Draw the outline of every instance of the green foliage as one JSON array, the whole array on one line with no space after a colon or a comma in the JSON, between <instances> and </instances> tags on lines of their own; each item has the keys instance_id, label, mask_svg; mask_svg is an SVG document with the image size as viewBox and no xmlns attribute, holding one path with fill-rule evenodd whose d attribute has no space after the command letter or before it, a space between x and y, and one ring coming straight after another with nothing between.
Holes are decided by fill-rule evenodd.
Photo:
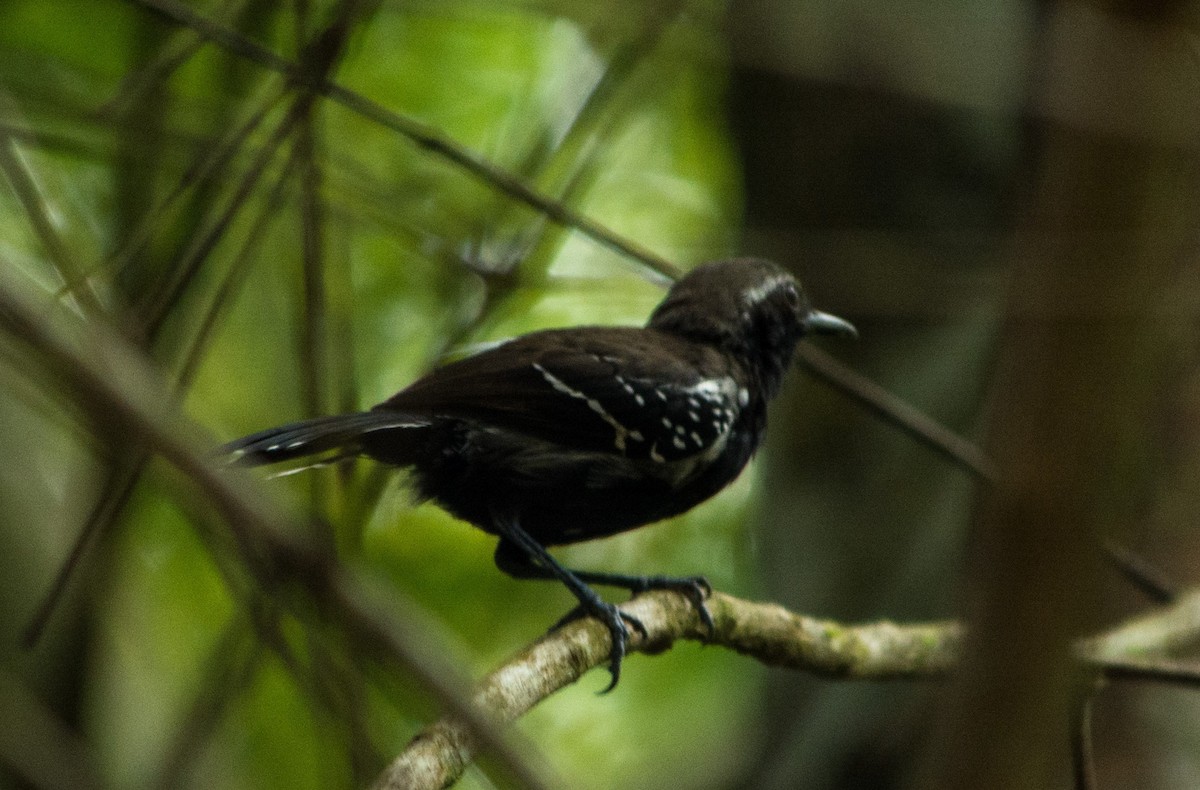
<instances>
[{"instance_id":1,"label":"green foliage","mask_svg":"<svg viewBox=\"0 0 1200 790\"><path fill-rule=\"evenodd\" d=\"M309 414L370 406L458 348L548 326L588 322L640 323L662 292L642 268L363 115L320 97L290 120L304 89L201 38L138 2L9 0L0 7L0 141L35 190L0 189L0 257L41 288L58 321L115 323L145 348L196 419L223 438ZM40 649L64 667L44 685L78 689L60 708L77 723L111 786L330 787L362 785L436 712L419 685L355 653L338 630L277 601L221 539L220 519L180 483L153 467L83 561L85 572ZM332 79L517 175L523 182L671 260L689 263L730 253L738 211L737 178L720 119L721 49L699 6L687 17L632 3L603 15L590 8L464 3L374 4L355 17ZM430 640L452 664L475 676L542 632L572 604L557 586L510 581L491 566L493 540L429 507L413 508L401 486L363 464L276 480L267 486L287 513L313 511L324 519L345 562L374 574L445 624ZM710 786L736 766L760 672L728 655L683 648L667 657L632 659L617 693L598 699L599 675L556 698L520 725L574 787ZM6 635L23 626L93 504L114 496L111 473L137 456L137 445L101 422L70 436L70 446L30 472L41 487L73 492L35 518L26 510L0 521L15 557L39 557L4 621ZM724 589L749 586L741 523L750 483L743 481L722 499L670 524L563 553L571 562L616 571L706 572ZM212 30L237 31L289 58L342 8L334 3L262 4L194 4ZM0 374L35 385L28 397L72 401L53 380L2 341ZM63 433L60 413L0 404L0 428L47 438ZM57 537L46 546L22 538L41 529ZM38 211L49 218L45 234L33 230ZM490 786L478 771L463 786Z\"/></svg>"}]
</instances>

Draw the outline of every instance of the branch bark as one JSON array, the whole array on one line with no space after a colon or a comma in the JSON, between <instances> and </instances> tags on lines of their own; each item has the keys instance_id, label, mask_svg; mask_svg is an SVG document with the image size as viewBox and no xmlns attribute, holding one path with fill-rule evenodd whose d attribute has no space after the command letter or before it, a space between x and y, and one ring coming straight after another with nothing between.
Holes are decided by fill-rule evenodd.
<instances>
[{"instance_id":1,"label":"branch bark","mask_svg":"<svg viewBox=\"0 0 1200 790\"><path fill-rule=\"evenodd\" d=\"M950 621L904 625L884 621L854 626L800 615L774 604L751 602L715 591L708 603L716 630L708 636L689 600L674 592L658 591L638 596L621 607L646 625L647 636L632 635L631 649L650 655L668 650L678 639L696 640L733 650L769 665L800 670L831 679L856 680L932 679L947 676L958 664L963 638L962 626ZM476 707L496 723L511 722L560 689L579 680L588 670L605 664L609 655L609 634L599 622L590 618L574 621L544 636L480 681L473 697ZM1134 678L1195 685L1196 668L1181 675L1178 662L1148 660L1147 654L1200 641L1200 592L1182 597L1177 604L1076 644L1076 657L1082 668L1113 679ZM447 716L423 730L378 778L372 790L410 790L447 787L458 780L478 749L465 722ZM1135 674L1128 671L1134 658L1140 671Z\"/></svg>"}]
</instances>

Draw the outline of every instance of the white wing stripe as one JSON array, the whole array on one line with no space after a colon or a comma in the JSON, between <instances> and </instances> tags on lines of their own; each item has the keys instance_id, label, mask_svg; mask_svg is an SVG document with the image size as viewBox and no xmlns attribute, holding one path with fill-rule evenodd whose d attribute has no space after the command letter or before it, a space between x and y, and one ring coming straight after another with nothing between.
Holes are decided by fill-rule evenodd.
<instances>
[{"instance_id":1,"label":"white wing stripe","mask_svg":"<svg viewBox=\"0 0 1200 790\"><path fill-rule=\"evenodd\" d=\"M532 365L554 389L571 397L582 400L587 403L588 407L615 430L614 447L624 453L627 446L627 438L636 441L644 441L644 437L639 431L628 429L607 412L601 402L588 396L584 393L571 387L537 362Z\"/></svg>"}]
</instances>

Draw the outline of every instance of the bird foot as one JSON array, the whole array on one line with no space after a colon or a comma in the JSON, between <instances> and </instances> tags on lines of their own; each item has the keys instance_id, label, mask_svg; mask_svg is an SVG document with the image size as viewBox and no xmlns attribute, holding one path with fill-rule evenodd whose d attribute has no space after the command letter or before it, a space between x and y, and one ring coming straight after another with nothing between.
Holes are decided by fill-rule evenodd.
<instances>
[{"instance_id":1,"label":"bird foot","mask_svg":"<svg viewBox=\"0 0 1200 790\"><path fill-rule=\"evenodd\" d=\"M631 628L644 639L648 636L645 626L638 618L619 609L616 605L604 601L598 598L593 601L582 602L565 615L551 627L550 631L555 631L570 623L583 617L591 616L601 621L608 629L612 644L610 654L609 668L611 679L609 684L597 694L606 694L616 687L620 677L621 665L628 652Z\"/></svg>"},{"instance_id":2,"label":"bird foot","mask_svg":"<svg viewBox=\"0 0 1200 790\"><path fill-rule=\"evenodd\" d=\"M685 577L649 576L643 578L640 584L630 589L635 595L651 590L670 590L680 593L691 602L707 632L707 637L711 638L715 633L715 625L710 611L705 602L712 595L713 589L708 580L703 576Z\"/></svg>"}]
</instances>

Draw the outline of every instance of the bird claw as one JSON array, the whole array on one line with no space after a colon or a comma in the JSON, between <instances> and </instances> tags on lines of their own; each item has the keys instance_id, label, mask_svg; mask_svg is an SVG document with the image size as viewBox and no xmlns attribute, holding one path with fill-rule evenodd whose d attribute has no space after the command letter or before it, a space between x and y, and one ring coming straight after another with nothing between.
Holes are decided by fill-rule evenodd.
<instances>
[{"instance_id":1,"label":"bird claw","mask_svg":"<svg viewBox=\"0 0 1200 790\"><path fill-rule=\"evenodd\" d=\"M582 617L591 616L599 620L608 628L611 638L610 667L611 681L599 694L605 694L615 688L619 679L622 661L627 654L631 628L644 640L648 638L648 631L640 619L597 597L595 600L583 600L552 626L550 630L554 631ZM713 594L713 588L704 576L685 577L649 576L640 579L629 588L634 595L653 590L672 590L686 597L693 605L707 634L705 641L715 636L715 624L711 613L705 602Z\"/></svg>"},{"instance_id":2,"label":"bird claw","mask_svg":"<svg viewBox=\"0 0 1200 790\"><path fill-rule=\"evenodd\" d=\"M610 683L597 694L606 694L615 688L619 680L622 661L627 654L630 635L626 623L640 634L641 638L647 638L648 632L640 619L621 610L615 604L603 603L601 611L594 611L590 613L601 620L609 630L612 644L609 669L611 678Z\"/></svg>"},{"instance_id":3,"label":"bird claw","mask_svg":"<svg viewBox=\"0 0 1200 790\"><path fill-rule=\"evenodd\" d=\"M709 581L704 576L684 577L650 576L644 578L638 586L631 591L636 594L652 590L670 590L680 593L691 602L707 632L707 638L711 638L715 633L715 624L710 611L705 602L713 594L713 589Z\"/></svg>"},{"instance_id":4,"label":"bird claw","mask_svg":"<svg viewBox=\"0 0 1200 790\"><path fill-rule=\"evenodd\" d=\"M552 626L551 631L557 630L569 623L586 616L594 617L606 626L610 634L611 645L609 669L611 677L610 683L597 694L606 694L615 688L619 680L622 661L627 654L631 628L644 639L649 635L640 619L619 609L616 605L602 601L591 603L582 603L571 610Z\"/></svg>"}]
</instances>

